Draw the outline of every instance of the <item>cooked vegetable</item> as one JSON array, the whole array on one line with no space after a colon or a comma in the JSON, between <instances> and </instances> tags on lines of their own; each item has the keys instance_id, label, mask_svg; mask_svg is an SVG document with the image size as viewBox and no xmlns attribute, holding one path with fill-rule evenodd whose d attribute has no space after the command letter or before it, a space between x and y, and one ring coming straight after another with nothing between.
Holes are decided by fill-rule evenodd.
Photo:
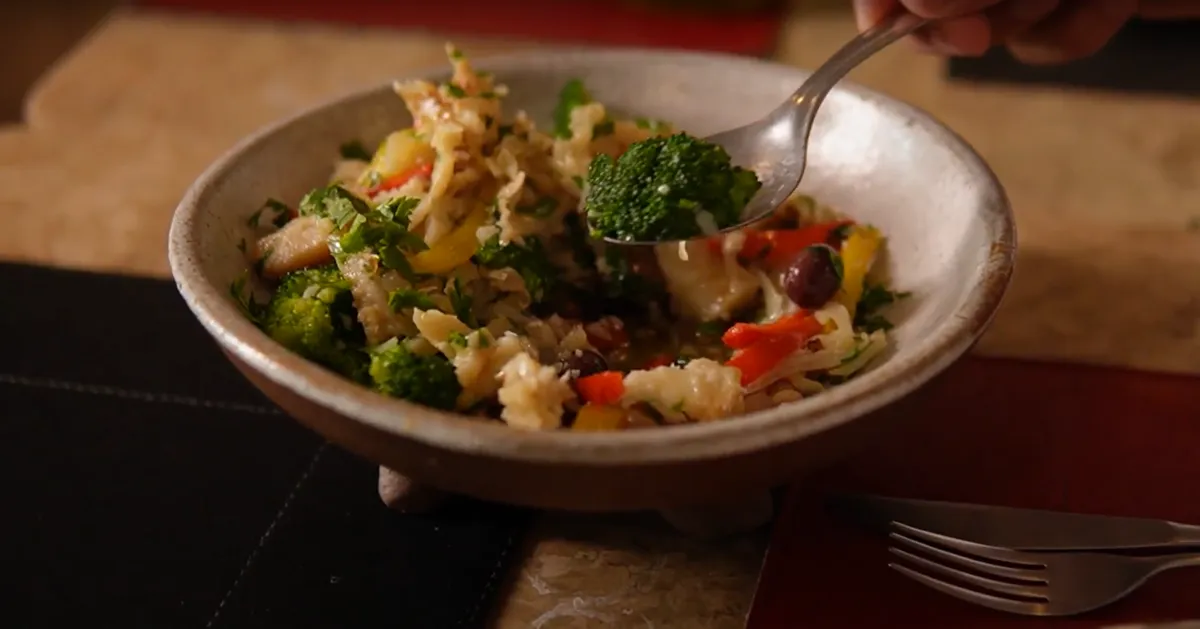
<instances>
[{"instance_id":1,"label":"cooked vegetable","mask_svg":"<svg viewBox=\"0 0 1200 629\"><path fill-rule=\"evenodd\" d=\"M436 154L430 144L418 135L414 129L407 129L390 133L379 146L359 180L359 184L372 189L387 181L404 173L415 174L420 167L433 164Z\"/></svg>"},{"instance_id":2,"label":"cooked vegetable","mask_svg":"<svg viewBox=\"0 0 1200 629\"><path fill-rule=\"evenodd\" d=\"M443 410L453 409L462 388L449 361L440 354L424 355L413 352L408 346L393 339L375 349L371 354L369 370L370 378L376 389L385 394Z\"/></svg>"},{"instance_id":3,"label":"cooked vegetable","mask_svg":"<svg viewBox=\"0 0 1200 629\"><path fill-rule=\"evenodd\" d=\"M476 250L474 257L478 264L490 269L511 268L521 276L532 299L536 302L542 301L557 282L560 271L550 260L541 240L535 237L526 238L524 244L510 243L501 245L498 236L494 236Z\"/></svg>"},{"instance_id":4,"label":"cooked vegetable","mask_svg":"<svg viewBox=\"0 0 1200 629\"><path fill-rule=\"evenodd\" d=\"M260 275L269 278L278 278L288 272L327 263L332 260L327 242L335 227L330 220L313 216L305 216L289 222L280 229L259 239L255 246L256 267Z\"/></svg>"},{"instance_id":5,"label":"cooked vegetable","mask_svg":"<svg viewBox=\"0 0 1200 629\"><path fill-rule=\"evenodd\" d=\"M854 226L841 246L841 253L843 273L841 288L835 298L840 303L846 307L850 314L851 318L855 317L857 304L863 293L865 278L873 263L882 242L882 234L873 226Z\"/></svg>"},{"instance_id":6,"label":"cooked vegetable","mask_svg":"<svg viewBox=\"0 0 1200 629\"><path fill-rule=\"evenodd\" d=\"M368 162L372 159L372 155L359 140L352 140L342 144L339 148L339 153L342 158L348 160L354 160Z\"/></svg>"},{"instance_id":7,"label":"cooked vegetable","mask_svg":"<svg viewBox=\"0 0 1200 629\"><path fill-rule=\"evenodd\" d=\"M822 331L822 326L819 320L808 311L799 311L784 316L774 321L766 323L736 323L727 330L722 337L723 344L734 349L742 349L762 341L785 336L794 336L804 340Z\"/></svg>"},{"instance_id":8,"label":"cooked vegetable","mask_svg":"<svg viewBox=\"0 0 1200 629\"><path fill-rule=\"evenodd\" d=\"M588 91L580 79L574 79L567 82L560 91L559 98L553 114L555 136L559 138L570 138L572 134L570 126L571 118L571 112L577 107L591 103L592 99Z\"/></svg>"},{"instance_id":9,"label":"cooked vegetable","mask_svg":"<svg viewBox=\"0 0 1200 629\"><path fill-rule=\"evenodd\" d=\"M831 247L825 244L819 244L806 247L788 267L783 277L783 284L789 298L799 307L812 309L819 308L830 300L837 292L841 286L843 271L840 255Z\"/></svg>"},{"instance_id":10,"label":"cooked vegetable","mask_svg":"<svg viewBox=\"0 0 1200 629\"><path fill-rule=\"evenodd\" d=\"M854 223L848 221L834 221L790 229L766 230L747 229L743 231L743 243L739 252L740 257L749 261L757 261L769 268L781 268L789 264L804 250L813 245L824 244L834 247L839 247L845 234ZM723 245L723 237L716 237L710 240L710 245L719 251Z\"/></svg>"},{"instance_id":11,"label":"cooked vegetable","mask_svg":"<svg viewBox=\"0 0 1200 629\"><path fill-rule=\"evenodd\" d=\"M869 332L880 330L889 330L893 327L891 321L879 312L894 302L909 296L908 292L896 292L889 290L882 285L867 283L855 311L854 326Z\"/></svg>"},{"instance_id":12,"label":"cooked vegetable","mask_svg":"<svg viewBox=\"0 0 1200 629\"><path fill-rule=\"evenodd\" d=\"M588 173L588 190L584 205L594 235L633 241L684 240L736 224L744 207L762 185L753 172L732 165L728 153L719 146L679 132L672 136L650 138L633 144L617 159L598 154L591 162Z\"/></svg>"},{"instance_id":13,"label":"cooked vegetable","mask_svg":"<svg viewBox=\"0 0 1200 629\"><path fill-rule=\"evenodd\" d=\"M624 393L623 373L616 371L606 371L574 380L575 388L581 399L590 404L606 405L619 403Z\"/></svg>"},{"instance_id":14,"label":"cooked vegetable","mask_svg":"<svg viewBox=\"0 0 1200 629\"><path fill-rule=\"evenodd\" d=\"M576 379L586 377L609 370L608 363L602 355L592 350L577 349L570 352L559 360L559 373L567 374Z\"/></svg>"},{"instance_id":15,"label":"cooked vegetable","mask_svg":"<svg viewBox=\"0 0 1200 629\"><path fill-rule=\"evenodd\" d=\"M779 363L797 351L803 343L801 337L794 335L781 335L764 339L737 350L725 364L738 369L742 375L740 381L743 387L747 386L753 383L776 367Z\"/></svg>"},{"instance_id":16,"label":"cooked vegetable","mask_svg":"<svg viewBox=\"0 0 1200 629\"><path fill-rule=\"evenodd\" d=\"M488 211L481 206L466 217L460 225L427 250L417 253L411 260L412 269L418 273L439 274L446 273L467 262L475 255L479 246L476 231L488 221Z\"/></svg>"},{"instance_id":17,"label":"cooked vegetable","mask_svg":"<svg viewBox=\"0 0 1200 629\"><path fill-rule=\"evenodd\" d=\"M585 432L602 432L620 430L628 428L630 423L628 411L619 406L611 405L587 404L579 411L571 427L572 431Z\"/></svg>"},{"instance_id":18,"label":"cooked vegetable","mask_svg":"<svg viewBox=\"0 0 1200 629\"><path fill-rule=\"evenodd\" d=\"M372 186L368 189L368 195L373 196L379 193L399 188L415 178L427 178L431 175L433 166L427 163L415 166L407 170L381 180L379 183Z\"/></svg>"},{"instance_id":19,"label":"cooked vegetable","mask_svg":"<svg viewBox=\"0 0 1200 629\"><path fill-rule=\"evenodd\" d=\"M284 277L267 305L261 321L262 329L275 340L296 353L358 382L365 382L368 358L363 349L364 332L357 319L349 282L342 277L334 265L291 272Z\"/></svg>"},{"instance_id":20,"label":"cooked vegetable","mask_svg":"<svg viewBox=\"0 0 1200 629\"><path fill-rule=\"evenodd\" d=\"M604 431L718 420L814 394L854 376L887 351L889 337L882 309L903 295L890 292L876 271L885 241L876 229L841 218L806 196L793 199L753 228L715 236L716 230L735 221L760 187L755 173L736 167L724 149L656 122L619 114L596 100L579 80L563 86L551 130L503 103L509 89L490 74L475 71L461 50L447 46L452 71L442 81L406 80L392 86L414 123L386 136L371 155L353 141L330 153L332 183L297 199L270 200L236 227L248 233L238 246L249 266L229 290L247 318L292 351L383 394L503 422L514 429ZM629 239L685 239L652 247L613 246L595 235Z\"/></svg>"},{"instance_id":21,"label":"cooked vegetable","mask_svg":"<svg viewBox=\"0 0 1200 629\"><path fill-rule=\"evenodd\" d=\"M615 308L634 310L643 312L653 304L662 304L665 300L667 293L662 272L653 250L647 248L617 247L607 247L604 252L605 269L601 276L604 297L619 303Z\"/></svg>"}]
</instances>

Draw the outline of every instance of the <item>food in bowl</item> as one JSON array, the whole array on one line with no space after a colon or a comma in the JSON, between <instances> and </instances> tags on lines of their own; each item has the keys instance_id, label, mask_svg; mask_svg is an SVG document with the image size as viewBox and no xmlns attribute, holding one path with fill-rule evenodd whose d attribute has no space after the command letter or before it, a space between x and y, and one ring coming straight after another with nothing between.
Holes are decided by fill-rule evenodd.
<instances>
[{"instance_id":1,"label":"food in bowl","mask_svg":"<svg viewBox=\"0 0 1200 629\"><path fill-rule=\"evenodd\" d=\"M453 74L445 84L413 79L393 86L415 121L410 128L395 130L371 153L352 140L343 145L330 182L290 204L270 199L247 219L262 234L244 247L250 268L231 289L246 315L270 337L302 356L382 394L534 430L607 431L717 420L814 395L859 373L887 349L889 324L880 311L901 295L888 289L883 273L884 234L800 195L754 227L720 235L706 235L756 190L754 173L731 166L725 152L658 121L618 115L596 102L578 80L563 87L551 130L539 130L523 111L506 118L502 109L506 88L448 45ZM625 203L662 212L657 235L699 235L687 242L652 246L613 245L593 236L607 228L620 232L638 219ZM676 159L664 155L689 155L712 169L712 178L678 177L682 191L663 175ZM631 185L637 173L665 202ZM250 273L270 290L259 296L247 286Z\"/></svg>"}]
</instances>

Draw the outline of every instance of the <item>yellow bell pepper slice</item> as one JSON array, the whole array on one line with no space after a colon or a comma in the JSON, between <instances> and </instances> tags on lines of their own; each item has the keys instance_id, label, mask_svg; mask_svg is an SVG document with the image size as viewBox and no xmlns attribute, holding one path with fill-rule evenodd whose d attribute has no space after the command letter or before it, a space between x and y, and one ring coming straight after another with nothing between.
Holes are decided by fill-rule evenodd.
<instances>
[{"instance_id":1,"label":"yellow bell pepper slice","mask_svg":"<svg viewBox=\"0 0 1200 629\"><path fill-rule=\"evenodd\" d=\"M478 229L486 224L489 217L489 209L481 206L472 212L456 227L431 247L412 256L409 261L414 271L418 273L439 274L446 273L469 261L479 247L479 242L476 234Z\"/></svg>"},{"instance_id":2,"label":"yellow bell pepper slice","mask_svg":"<svg viewBox=\"0 0 1200 629\"><path fill-rule=\"evenodd\" d=\"M841 287L835 297L838 303L846 307L852 320L855 315L856 307L863 293L865 279L873 264L883 240L881 232L875 227L867 225L855 225L842 243L840 252L843 266L843 274Z\"/></svg>"},{"instance_id":3,"label":"yellow bell pepper slice","mask_svg":"<svg viewBox=\"0 0 1200 629\"><path fill-rule=\"evenodd\" d=\"M413 128L390 133L379 146L366 169L360 176L358 182L362 187L370 187L379 182L412 170L420 164L433 164L436 154L430 143L418 138Z\"/></svg>"},{"instance_id":4,"label":"yellow bell pepper slice","mask_svg":"<svg viewBox=\"0 0 1200 629\"><path fill-rule=\"evenodd\" d=\"M588 432L602 432L622 430L629 426L628 413L620 406L587 404L580 409L571 427L571 431Z\"/></svg>"}]
</instances>

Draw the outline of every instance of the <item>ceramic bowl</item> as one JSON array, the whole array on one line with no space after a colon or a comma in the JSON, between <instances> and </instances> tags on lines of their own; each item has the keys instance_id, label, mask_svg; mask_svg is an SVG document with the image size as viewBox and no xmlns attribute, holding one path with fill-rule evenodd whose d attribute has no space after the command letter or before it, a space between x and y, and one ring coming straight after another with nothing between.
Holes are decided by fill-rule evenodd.
<instances>
[{"instance_id":1,"label":"ceramic bowl","mask_svg":"<svg viewBox=\"0 0 1200 629\"><path fill-rule=\"evenodd\" d=\"M516 504L577 510L617 510L702 504L773 486L868 443L881 428L900 426L907 412L902 402L962 356L987 327L1007 287L1014 260L1015 230L1005 193L988 165L960 138L925 112L847 82L829 95L817 118L802 190L860 220L878 225L889 239L888 265L896 288L914 293L894 309L894 347L886 357L846 384L798 402L726 421L615 433L528 432L445 413L377 395L283 349L242 317L230 296L229 285L246 266L236 244L249 235L245 218L268 197L293 200L327 181L338 145L354 137L371 144L411 121L389 84L348 95L263 129L238 144L196 180L176 210L169 238L170 264L179 289L192 311L245 376L289 414L335 443L419 481L447 491ZM709 54L634 50L566 49L476 61L510 87L507 112L523 109L541 124L547 124L561 84L581 77L597 98L618 112L672 121L681 129L701 136L744 124L770 111L808 76L806 71L753 59ZM440 68L413 75L443 81L449 73Z\"/></svg>"}]
</instances>

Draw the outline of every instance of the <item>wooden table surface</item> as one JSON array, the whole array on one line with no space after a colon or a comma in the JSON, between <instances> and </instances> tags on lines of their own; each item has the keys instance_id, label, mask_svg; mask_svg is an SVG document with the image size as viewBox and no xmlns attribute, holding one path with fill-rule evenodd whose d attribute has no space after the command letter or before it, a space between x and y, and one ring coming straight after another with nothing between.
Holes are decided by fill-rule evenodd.
<instances>
[{"instance_id":1,"label":"wooden table surface","mask_svg":"<svg viewBox=\"0 0 1200 629\"><path fill-rule=\"evenodd\" d=\"M0 258L72 267L166 276L165 236L175 202L202 169L243 135L272 120L345 91L389 80L409 69L441 63L443 38L427 34L262 24L119 11L41 80L27 99L25 124L0 128L0 210L8 222L0 234ZM1017 276L1000 314L977 354L1054 359L1200 374L1200 104L1170 98L953 84L943 79L941 63L898 45L855 72L852 79L925 108L957 130L987 158L1009 190L1018 219L1020 248ZM493 626L547 628L613 626L741 628L766 542L762 531L717 543L683 539L651 515L585 516L546 513L535 526L523 563L495 613ZM776 56L783 63L813 67L854 32L849 14L795 10L787 21ZM474 57L537 47L530 42L457 40Z\"/></svg>"}]
</instances>

